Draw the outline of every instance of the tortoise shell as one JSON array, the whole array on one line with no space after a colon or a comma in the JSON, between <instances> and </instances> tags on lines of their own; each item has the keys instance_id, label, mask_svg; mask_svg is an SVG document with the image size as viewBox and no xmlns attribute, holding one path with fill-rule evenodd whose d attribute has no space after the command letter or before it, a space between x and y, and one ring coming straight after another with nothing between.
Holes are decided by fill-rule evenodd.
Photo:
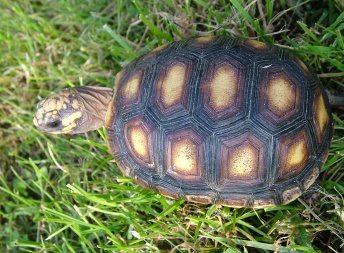
<instances>
[{"instance_id":1,"label":"tortoise shell","mask_svg":"<svg viewBox=\"0 0 344 253\"><path fill-rule=\"evenodd\" d=\"M333 122L327 97L319 80L304 62L294 55L278 47L253 40L225 37L200 37L186 39L160 47L136 59L124 68L116 77L115 94L109 106L105 123L109 147L123 174L132 177L138 184L167 196L202 203L214 203L237 207L264 207L285 204L297 198L314 183L326 159L333 130Z\"/></svg>"}]
</instances>

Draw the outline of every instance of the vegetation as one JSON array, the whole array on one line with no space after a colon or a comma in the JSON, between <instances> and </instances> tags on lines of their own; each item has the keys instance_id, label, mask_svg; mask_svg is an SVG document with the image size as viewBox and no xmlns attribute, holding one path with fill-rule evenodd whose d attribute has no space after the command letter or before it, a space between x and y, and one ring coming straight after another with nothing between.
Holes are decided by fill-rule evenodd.
<instances>
[{"instance_id":1,"label":"vegetation","mask_svg":"<svg viewBox=\"0 0 344 253\"><path fill-rule=\"evenodd\" d=\"M343 207L344 181L344 131L343 114L339 112L334 113L336 122L335 133L328 160L320 176L322 189L317 201L311 205L300 199L288 205L255 210L246 208L238 209L213 205L204 205L172 200L142 188L129 179L122 176L108 152L103 131L77 136L51 136L38 132L32 123L36 103L43 97L63 88L78 85L93 85L112 86L117 72L126 64L139 55L165 43L192 35L219 35L224 34L254 38L279 45L294 51L310 63L326 87L339 92L344 90L344 6L341 0L316 1L302 0L279 1L243 0L196 0L192 1L170 0L163 1L125 0L108 1L104 0L73 1L57 0L36 1L22 0L12 1L0 0L1 21L0 26L0 96L0 252L272 252L342 252L344 245L344 211Z\"/></svg>"}]
</instances>

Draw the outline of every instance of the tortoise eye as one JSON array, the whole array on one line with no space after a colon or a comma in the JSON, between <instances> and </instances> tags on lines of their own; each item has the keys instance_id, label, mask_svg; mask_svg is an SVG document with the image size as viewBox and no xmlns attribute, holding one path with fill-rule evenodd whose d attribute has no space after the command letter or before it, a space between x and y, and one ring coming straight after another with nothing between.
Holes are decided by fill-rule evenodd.
<instances>
[{"instance_id":1,"label":"tortoise eye","mask_svg":"<svg viewBox=\"0 0 344 253\"><path fill-rule=\"evenodd\" d=\"M46 126L49 128L58 128L56 127L60 126L61 122L59 119L55 119L52 121L47 123Z\"/></svg>"}]
</instances>

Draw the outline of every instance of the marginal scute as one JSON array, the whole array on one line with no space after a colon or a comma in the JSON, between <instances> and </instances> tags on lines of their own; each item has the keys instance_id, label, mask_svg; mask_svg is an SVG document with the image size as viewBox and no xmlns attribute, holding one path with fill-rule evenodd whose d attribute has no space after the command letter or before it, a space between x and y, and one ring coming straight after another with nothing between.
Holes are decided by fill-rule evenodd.
<instances>
[{"instance_id":1,"label":"marginal scute","mask_svg":"<svg viewBox=\"0 0 344 253\"><path fill-rule=\"evenodd\" d=\"M259 199L255 199L253 204L252 207L258 207L258 208L263 206L266 207L275 206L276 204L275 200L274 200L271 195L271 197L269 198Z\"/></svg>"},{"instance_id":2,"label":"marginal scute","mask_svg":"<svg viewBox=\"0 0 344 253\"><path fill-rule=\"evenodd\" d=\"M132 168L128 160L126 160L128 159L124 157L122 158L116 159L116 162L122 173L125 177L129 177L131 176Z\"/></svg>"},{"instance_id":3,"label":"marginal scute","mask_svg":"<svg viewBox=\"0 0 344 253\"><path fill-rule=\"evenodd\" d=\"M107 131L106 134L106 138L107 138L110 151L110 153L114 156L120 155L121 153L120 141L120 137L119 135L112 131Z\"/></svg>"},{"instance_id":4,"label":"marginal scute","mask_svg":"<svg viewBox=\"0 0 344 253\"><path fill-rule=\"evenodd\" d=\"M267 70L263 70L262 88L260 91L260 99L259 108L260 112L265 118L273 123L281 123L289 119L297 114L300 109L300 89L288 76L284 71L274 71L270 72Z\"/></svg>"},{"instance_id":5,"label":"marginal scute","mask_svg":"<svg viewBox=\"0 0 344 253\"><path fill-rule=\"evenodd\" d=\"M136 175L134 177L135 182L139 184L140 185L145 188L150 189L150 187L149 182L148 182L142 178Z\"/></svg>"},{"instance_id":6,"label":"marginal scute","mask_svg":"<svg viewBox=\"0 0 344 253\"><path fill-rule=\"evenodd\" d=\"M178 198L178 191L176 189L172 188L172 189L165 187L167 186L162 186L158 185L154 187L156 188L156 190L161 194L165 196L166 196L176 199Z\"/></svg>"},{"instance_id":7,"label":"marginal scute","mask_svg":"<svg viewBox=\"0 0 344 253\"><path fill-rule=\"evenodd\" d=\"M166 149L167 161L166 167L167 169L166 174L167 174L182 181L189 181L195 182L203 180L204 172L204 157L202 144L203 142L201 137L192 130L187 129L170 135L167 138L167 151Z\"/></svg>"},{"instance_id":8,"label":"marginal scute","mask_svg":"<svg viewBox=\"0 0 344 253\"><path fill-rule=\"evenodd\" d=\"M222 186L228 184L234 183L241 184L247 184L254 185L263 183L264 169L264 157L266 150L263 142L250 133L246 132L240 136L233 139L224 139L220 142L221 166L220 181Z\"/></svg>"},{"instance_id":9,"label":"marginal scute","mask_svg":"<svg viewBox=\"0 0 344 253\"><path fill-rule=\"evenodd\" d=\"M108 109L106 113L105 120L104 124L105 128L112 129L113 125L114 125L117 114L116 116L116 96L114 95L112 99L110 101L108 107Z\"/></svg>"},{"instance_id":10,"label":"marginal scute","mask_svg":"<svg viewBox=\"0 0 344 253\"><path fill-rule=\"evenodd\" d=\"M155 58L158 55L156 54L160 52L169 46L169 44L165 44L163 45L158 47L149 52L144 56L143 60L147 60Z\"/></svg>"},{"instance_id":11,"label":"marginal scute","mask_svg":"<svg viewBox=\"0 0 344 253\"><path fill-rule=\"evenodd\" d=\"M246 48L250 51L254 52L255 53L264 53L270 49L270 45L266 43L255 40L253 40L247 39L249 40L245 40L244 43L245 48Z\"/></svg>"},{"instance_id":12,"label":"marginal scute","mask_svg":"<svg viewBox=\"0 0 344 253\"><path fill-rule=\"evenodd\" d=\"M210 42L215 41L213 40L217 37L213 36L207 36L205 37L198 37L194 40L194 44L195 42L201 44L206 44Z\"/></svg>"},{"instance_id":13,"label":"marginal scute","mask_svg":"<svg viewBox=\"0 0 344 253\"><path fill-rule=\"evenodd\" d=\"M201 43L208 43L213 41L216 37L214 36L206 36L204 37L197 37L194 41L194 42Z\"/></svg>"},{"instance_id":14,"label":"marginal scute","mask_svg":"<svg viewBox=\"0 0 344 253\"><path fill-rule=\"evenodd\" d=\"M194 39L193 40L191 44L189 45L192 47L201 48L205 48L211 44L216 38L216 36L209 36L205 37L198 37Z\"/></svg>"},{"instance_id":15,"label":"marginal scute","mask_svg":"<svg viewBox=\"0 0 344 253\"><path fill-rule=\"evenodd\" d=\"M302 193L301 189L298 187L294 187L289 189L288 189L283 192L282 195L283 200L283 204L286 204L298 198Z\"/></svg>"},{"instance_id":16,"label":"marginal scute","mask_svg":"<svg viewBox=\"0 0 344 253\"><path fill-rule=\"evenodd\" d=\"M327 129L329 121L329 113L327 112L324 97L320 90L319 90L315 93L313 103L313 115L314 123L316 130L316 134L318 142L319 143L321 143L323 139Z\"/></svg>"},{"instance_id":17,"label":"marginal scute","mask_svg":"<svg viewBox=\"0 0 344 253\"><path fill-rule=\"evenodd\" d=\"M229 206L237 208L248 206L249 199L248 195L236 194L232 194L231 196L227 196L223 199L221 200L221 204L226 205L224 206Z\"/></svg>"},{"instance_id":18,"label":"marginal scute","mask_svg":"<svg viewBox=\"0 0 344 253\"><path fill-rule=\"evenodd\" d=\"M278 150L276 150L276 154L278 154L278 180L283 181L293 177L299 175L307 165L312 153L310 147L307 131L304 129L293 135L288 134L280 138L278 142Z\"/></svg>"},{"instance_id":19,"label":"marginal scute","mask_svg":"<svg viewBox=\"0 0 344 253\"><path fill-rule=\"evenodd\" d=\"M293 57L295 62L297 63L301 70L303 70L304 73L308 76L312 75L311 74L310 70L307 66L299 57L295 56Z\"/></svg>"},{"instance_id":20,"label":"marginal scute","mask_svg":"<svg viewBox=\"0 0 344 253\"><path fill-rule=\"evenodd\" d=\"M213 203L213 198L212 196L200 195L186 195L186 200L189 201L199 203L206 204Z\"/></svg>"},{"instance_id":21,"label":"marginal scute","mask_svg":"<svg viewBox=\"0 0 344 253\"><path fill-rule=\"evenodd\" d=\"M143 166L151 168L154 167L153 150L153 144L152 135L154 130L151 124L141 117L138 117L131 120L125 124L124 129L124 133L125 143L130 153L134 160Z\"/></svg>"},{"instance_id":22,"label":"marginal scute","mask_svg":"<svg viewBox=\"0 0 344 253\"><path fill-rule=\"evenodd\" d=\"M303 180L303 185L304 189L308 189L316 180L318 178L320 169L317 166L315 167L307 174Z\"/></svg>"}]
</instances>

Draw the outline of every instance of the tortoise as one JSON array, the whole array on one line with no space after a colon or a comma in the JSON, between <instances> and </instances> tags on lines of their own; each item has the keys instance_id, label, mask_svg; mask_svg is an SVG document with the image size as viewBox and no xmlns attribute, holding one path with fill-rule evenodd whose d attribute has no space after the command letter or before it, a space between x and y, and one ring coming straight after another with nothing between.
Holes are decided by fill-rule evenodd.
<instances>
[{"instance_id":1,"label":"tortoise","mask_svg":"<svg viewBox=\"0 0 344 253\"><path fill-rule=\"evenodd\" d=\"M135 59L117 74L114 88L85 86L64 89L40 101L33 122L40 131L56 134L75 134L97 129L104 126L109 149L123 174L133 178L138 184L168 197L201 203L211 203L235 207L250 207L259 208L287 204L302 195L316 180L327 158L334 125L328 96L320 81L308 65L292 53L279 47L254 40L224 36L192 37L162 46Z\"/></svg>"}]
</instances>

